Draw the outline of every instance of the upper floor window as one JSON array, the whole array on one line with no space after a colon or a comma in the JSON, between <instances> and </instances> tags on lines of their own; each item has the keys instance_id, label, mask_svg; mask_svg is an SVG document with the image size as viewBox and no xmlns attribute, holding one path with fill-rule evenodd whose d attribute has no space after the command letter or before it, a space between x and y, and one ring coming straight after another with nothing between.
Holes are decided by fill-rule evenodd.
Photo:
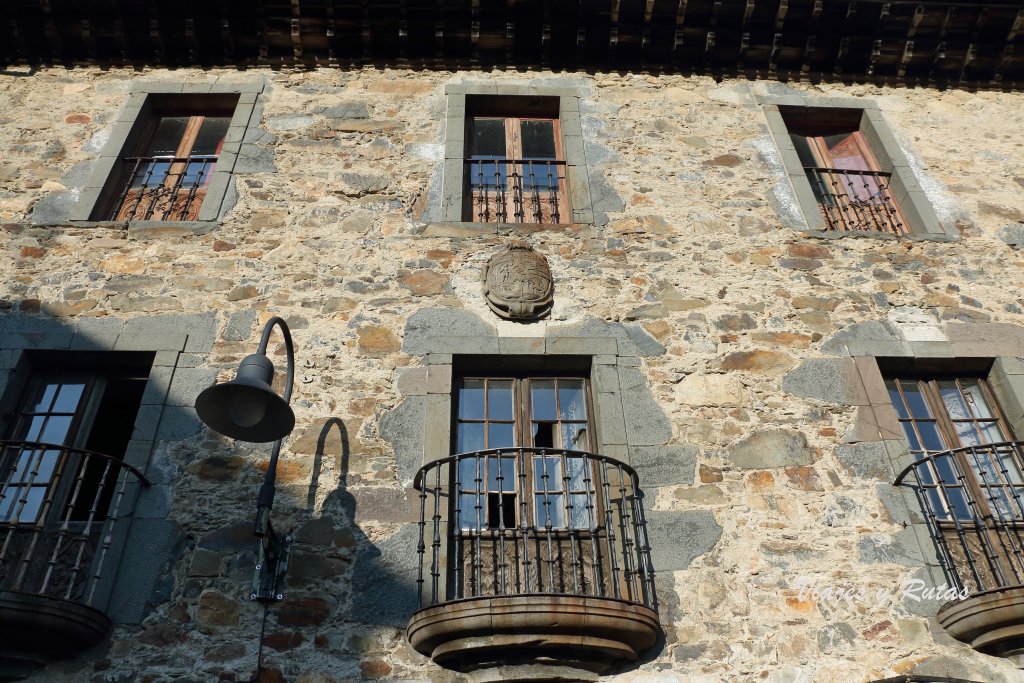
<instances>
[{"instance_id":1,"label":"upper floor window","mask_svg":"<svg viewBox=\"0 0 1024 683\"><path fill-rule=\"evenodd\" d=\"M451 84L445 87L447 102L441 199L429 213L437 223L429 228L432 234L444 234L448 223L461 223L455 230L459 235L468 232L492 233L503 224L523 224L555 229L572 224L584 224L607 219L596 207L591 192L591 175L600 173L587 167L579 93L575 88L489 83L485 84Z\"/></svg>"},{"instance_id":2,"label":"upper floor window","mask_svg":"<svg viewBox=\"0 0 1024 683\"><path fill-rule=\"evenodd\" d=\"M162 115L151 121L148 138L139 148L136 154L123 159L124 186L111 213L111 220L125 221L136 220L162 220L187 221L196 220L223 145L230 119L229 112L208 112L203 114L183 115Z\"/></svg>"},{"instance_id":3,"label":"upper floor window","mask_svg":"<svg viewBox=\"0 0 1024 683\"><path fill-rule=\"evenodd\" d=\"M153 353L41 353L31 355L28 369L31 374L8 422L7 439L0 442L0 590L92 605L100 583L108 580L109 567L116 567L121 549L115 541L123 539L122 521L131 514L138 485L147 483L142 473L124 461L147 383Z\"/></svg>"},{"instance_id":4,"label":"upper floor window","mask_svg":"<svg viewBox=\"0 0 1024 683\"><path fill-rule=\"evenodd\" d=\"M503 98L469 97L467 101L465 164L464 219L471 222L526 223L570 223L565 159L562 147L557 98Z\"/></svg>"},{"instance_id":5,"label":"upper floor window","mask_svg":"<svg viewBox=\"0 0 1024 683\"><path fill-rule=\"evenodd\" d=\"M160 229L166 226L146 224L173 223L200 233L210 230L233 204L233 175L238 172L264 172L265 164L251 161L256 153L246 139L262 87L261 83L239 84L236 91L212 91L209 84L141 84L117 115L117 122L67 218L71 221L114 221L133 224L135 230Z\"/></svg>"},{"instance_id":6,"label":"upper floor window","mask_svg":"<svg viewBox=\"0 0 1024 683\"><path fill-rule=\"evenodd\" d=\"M907 232L906 223L890 190L891 174L882 170L864 135L859 131L859 112L852 110L799 110L803 115L792 113L786 108L781 108L789 133L828 229L846 231L875 231L902 234Z\"/></svg>"},{"instance_id":7,"label":"upper floor window","mask_svg":"<svg viewBox=\"0 0 1024 683\"><path fill-rule=\"evenodd\" d=\"M220 154L231 118L231 111L212 107L199 112L170 108L152 117L136 151L122 159L120 188L108 219L120 221L146 220L167 221L193 221L197 219Z\"/></svg>"},{"instance_id":8,"label":"upper floor window","mask_svg":"<svg viewBox=\"0 0 1024 683\"><path fill-rule=\"evenodd\" d=\"M815 99L790 96L783 98L761 97L766 118L807 227L814 231L930 235L943 239L958 235L954 227L941 224L929 199L924 193L913 168L876 105L865 100L829 98L828 106L814 106ZM803 99L807 105L793 104Z\"/></svg>"}]
</instances>

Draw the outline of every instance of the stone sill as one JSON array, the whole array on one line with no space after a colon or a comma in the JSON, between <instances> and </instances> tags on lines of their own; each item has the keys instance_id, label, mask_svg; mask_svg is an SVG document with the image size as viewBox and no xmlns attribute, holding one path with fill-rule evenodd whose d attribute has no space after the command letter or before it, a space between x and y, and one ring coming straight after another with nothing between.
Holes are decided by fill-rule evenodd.
<instances>
[{"instance_id":1,"label":"stone sill","mask_svg":"<svg viewBox=\"0 0 1024 683\"><path fill-rule=\"evenodd\" d=\"M428 237L471 237L487 235L522 234L529 234L547 232L577 232L591 225L586 223L556 224L522 223L486 223L464 222L436 222L426 224L422 235Z\"/></svg>"},{"instance_id":2,"label":"stone sill","mask_svg":"<svg viewBox=\"0 0 1024 683\"><path fill-rule=\"evenodd\" d=\"M118 221L85 221L71 220L66 222L47 224L35 224L34 227L53 228L72 228L122 229L128 231L129 236L144 238L149 237L157 237L199 235L208 233L218 227L219 221L136 221L132 222Z\"/></svg>"},{"instance_id":3,"label":"stone sill","mask_svg":"<svg viewBox=\"0 0 1024 683\"><path fill-rule=\"evenodd\" d=\"M803 230L801 233L804 237L831 240L853 238L875 239L882 240L904 240L914 242L920 241L941 242L954 242L959 241L959 237L949 235L942 233L912 233L899 236L892 233L875 231Z\"/></svg>"}]
</instances>

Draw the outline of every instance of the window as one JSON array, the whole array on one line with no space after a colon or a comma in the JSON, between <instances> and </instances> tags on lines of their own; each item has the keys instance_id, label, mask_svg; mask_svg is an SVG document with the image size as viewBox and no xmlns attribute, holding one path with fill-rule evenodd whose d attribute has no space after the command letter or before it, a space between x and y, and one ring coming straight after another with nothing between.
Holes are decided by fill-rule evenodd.
<instances>
[{"instance_id":1,"label":"window","mask_svg":"<svg viewBox=\"0 0 1024 683\"><path fill-rule=\"evenodd\" d=\"M121 462L131 439L153 357L153 353L91 353L69 354L41 352L31 355L32 374L8 423L8 439L0 443L0 584L0 589L41 594L89 602L109 545L101 541L110 535L104 526L123 515L132 502L126 500L128 485L142 480L140 473Z\"/></svg>"},{"instance_id":2,"label":"window","mask_svg":"<svg viewBox=\"0 0 1024 683\"><path fill-rule=\"evenodd\" d=\"M864 136L857 128L856 122L842 120L845 116L833 117L826 113L822 118L803 118L787 122L791 139L799 156L825 222L830 230L878 231L902 234L906 232L906 222L895 203L889 188L891 174L879 171L879 165Z\"/></svg>"},{"instance_id":3,"label":"window","mask_svg":"<svg viewBox=\"0 0 1024 683\"><path fill-rule=\"evenodd\" d=\"M954 572L961 586L969 588L971 593L1003 586L1024 584L1024 558L1021 554L1020 536L1024 531L1024 454L983 375L955 374L906 375L892 374L885 382L914 460L896 482L913 473L913 482L945 564Z\"/></svg>"},{"instance_id":4,"label":"window","mask_svg":"<svg viewBox=\"0 0 1024 683\"><path fill-rule=\"evenodd\" d=\"M431 220L439 222L428 228L428 234L448 234L452 227L444 224L459 223L453 234L496 231L503 224L522 224L540 226L561 226L606 220L606 215L596 208L591 193L591 172L600 180L599 172L587 168L578 89L489 83L480 85L454 84L446 86L447 114L441 201L430 209Z\"/></svg>"},{"instance_id":5,"label":"window","mask_svg":"<svg viewBox=\"0 0 1024 683\"><path fill-rule=\"evenodd\" d=\"M133 155L124 157L122 163L122 188L114 203L108 219L117 221L152 220L193 221L197 219L219 156L230 121L230 110L207 109L201 114L168 108L152 119L141 144Z\"/></svg>"},{"instance_id":6,"label":"window","mask_svg":"<svg viewBox=\"0 0 1024 683\"><path fill-rule=\"evenodd\" d=\"M251 121L259 120L256 111L261 82L234 86L199 84L138 84L117 117L109 138L65 220L131 223L134 230L163 229L169 223L201 233L212 229L234 202L233 173L264 171L265 165L255 159L258 155L245 140Z\"/></svg>"},{"instance_id":7,"label":"window","mask_svg":"<svg viewBox=\"0 0 1024 683\"><path fill-rule=\"evenodd\" d=\"M573 377L545 378L489 378L468 377L460 379L456 398L455 453L481 453L459 459L458 480L459 495L457 515L460 529L478 531L513 528L521 523L549 529L591 529L597 525L595 476L588 460L578 453L591 450L586 379ZM517 452L518 446L529 450Z\"/></svg>"},{"instance_id":8,"label":"window","mask_svg":"<svg viewBox=\"0 0 1024 683\"><path fill-rule=\"evenodd\" d=\"M464 206L464 219L471 222L528 223L570 223L566 172L557 108L557 98L537 98L519 105L522 115L509 115L516 107L515 100L471 97L466 101L471 113L467 116Z\"/></svg>"},{"instance_id":9,"label":"window","mask_svg":"<svg viewBox=\"0 0 1024 683\"><path fill-rule=\"evenodd\" d=\"M890 131L879 109L869 101L828 98L826 106L815 106L814 98L790 97L761 97L769 126L808 229L833 232L934 235L941 238L956 236L956 230L940 223L904 153Z\"/></svg>"}]
</instances>

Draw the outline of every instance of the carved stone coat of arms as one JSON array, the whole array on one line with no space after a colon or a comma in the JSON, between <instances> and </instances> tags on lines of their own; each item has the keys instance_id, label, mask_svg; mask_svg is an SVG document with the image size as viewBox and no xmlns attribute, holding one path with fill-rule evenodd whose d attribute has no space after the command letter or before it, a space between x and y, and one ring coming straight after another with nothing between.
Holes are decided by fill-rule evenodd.
<instances>
[{"instance_id":1,"label":"carved stone coat of arms","mask_svg":"<svg viewBox=\"0 0 1024 683\"><path fill-rule=\"evenodd\" d=\"M554 281L546 258L534 251L527 242L516 240L491 257L483 269L483 293L490 308L501 317L514 320L527 320L540 318L550 312L553 304Z\"/></svg>"}]
</instances>

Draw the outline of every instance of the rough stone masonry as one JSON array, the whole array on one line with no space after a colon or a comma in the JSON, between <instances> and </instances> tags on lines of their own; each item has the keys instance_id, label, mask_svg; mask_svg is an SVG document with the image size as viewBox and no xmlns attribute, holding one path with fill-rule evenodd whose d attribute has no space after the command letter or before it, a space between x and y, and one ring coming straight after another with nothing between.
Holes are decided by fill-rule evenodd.
<instances>
[{"instance_id":1,"label":"rough stone masonry","mask_svg":"<svg viewBox=\"0 0 1024 683\"><path fill-rule=\"evenodd\" d=\"M86 658L52 665L29 680L86 683L251 680L262 649L265 682L322 683L353 680L462 681L414 652L403 639L418 503L395 458L410 433L386 434L395 409L420 417L431 396L406 403L410 369L430 366L430 352L408 345L415 315L427 309L457 312L473 337L544 338L570 325L619 325L647 345L627 373L665 418L663 437L637 456L661 570L657 578L666 641L645 659L608 681L862 682L911 672L997 683L1023 680L1011 663L980 654L945 635L928 612L909 604L836 604L801 593L794 582L804 576L829 585L889 589L920 573L925 560L887 504L888 462L853 432L858 409L836 364L812 365L840 355L853 330L884 329L874 342L906 345L912 327L948 336L957 325L999 323L1024 329L1020 243L1024 229L1023 110L1019 94L843 85L785 85L673 75L427 72L369 68L354 71L106 70L83 68L0 75L0 214L6 258L0 261L0 304L5 314L84 330L102 320L212 313L217 333L194 393L253 351L259 326L273 314L288 320L297 344L296 429L285 444L274 524L296 532L286 600L265 610L246 598L255 556L250 517L269 451L226 440L190 422L156 446L170 489L168 517L180 531L164 580L141 624L118 626L111 641ZM526 324L498 321L480 295L480 268L512 236L508 230L475 231L438 221L445 137L446 85L475 83L577 88L596 221L515 233L547 257L555 279L555 304L549 319ZM65 220L134 86L140 81L220 85L254 82L264 86L236 163L230 209L212 230L74 224ZM947 241L807 236L756 96L864 97L877 103L938 216L957 236Z\"/></svg>"}]
</instances>

